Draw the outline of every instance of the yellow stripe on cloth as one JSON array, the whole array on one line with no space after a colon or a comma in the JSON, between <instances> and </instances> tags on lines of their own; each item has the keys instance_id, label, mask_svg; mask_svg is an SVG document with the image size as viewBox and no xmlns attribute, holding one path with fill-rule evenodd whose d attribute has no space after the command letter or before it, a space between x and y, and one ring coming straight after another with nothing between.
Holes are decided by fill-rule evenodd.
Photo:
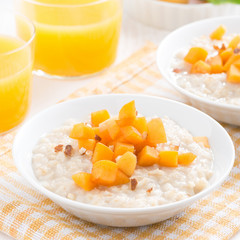
<instances>
[{"instance_id":1,"label":"yellow stripe on cloth","mask_svg":"<svg viewBox=\"0 0 240 240\"><path fill-rule=\"evenodd\" d=\"M221 187L203 199L193 204L179 215L165 221L149 226L130 228L122 228L104 227L83 221L69 214L53 202L37 192L28 184L24 180L17 172L12 159L11 150L12 144L14 137L14 133L10 133L0 137L0 230L17 239L61 239L65 240L78 239L161 239L173 239L184 240L188 238L193 239L228 239L240 229L240 128L225 124L223 125L230 135L234 143L236 150L236 159L233 170L228 178ZM71 94L68 98L64 100L96 94L125 93L140 93L165 97L184 102L182 96L177 92L163 79L159 73L155 62L156 54L156 46L148 42L146 46L119 65L114 67L106 73L99 76L97 80Z\"/></svg>"}]
</instances>

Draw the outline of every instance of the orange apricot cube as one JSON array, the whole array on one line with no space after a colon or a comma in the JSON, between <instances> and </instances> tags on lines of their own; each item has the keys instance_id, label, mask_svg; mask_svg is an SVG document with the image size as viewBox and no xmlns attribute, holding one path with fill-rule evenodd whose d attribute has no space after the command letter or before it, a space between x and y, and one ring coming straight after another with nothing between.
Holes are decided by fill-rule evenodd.
<instances>
[{"instance_id":1,"label":"orange apricot cube","mask_svg":"<svg viewBox=\"0 0 240 240\"><path fill-rule=\"evenodd\" d=\"M238 35L234 37L230 42L228 47L233 49L233 50L238 47L238 45L240 42L240 35Z\"/></svg>"},{"instance_id":2,"label":"orange apricot cube","mask_svg":"<svg viewBox=\"0 0 240 240\"><path fill-rule=\"evenodd\" d=\"M208 54L208 52L204 49L200 47L192 47L184 58L185 61L191 64L193 64L199 61L200 60L205 61L206 58Z\"/></svg>"},{"instance_id":3,"label":"orange apricot cube","mask_svg":"<svg viewBox=\"0 0 240 240\"><path fill-rule=\"evenodd\" d=\"M193 140L197 143L199 143L203 145L204 147L209 148L210 148L210 145L207 137L205 136L200 136L196 137L193 137Z\"/></svg>"},{"instance_id":4,"label":"orange apricot cube","mask_svg":"<svg viewBox=\"0 0 240 240\"><path fill-rule=\"evenodd\" d=\"M105 121L110 118L110 115L107 110L98 110L100 111L92 112L91 115L91 122L93 127L98 127L100 123L104 122Z\"/></svg>"},{"instance_id":5,"label":"orange apricot cube","mask_svg":"<svg viewBox=\"0 0 240 240\"><path fill-rule=\"evenodd\" d=\"M96 183L92 181L92 174L84 172L81 172L77 173L73 175L72 174L72 178L75 183L76 184L80 187L86 191L90 191L96 187L97 185Z\"/></svg>"},{"instance_id":6,"label":"orange apricot cube","mask_svg":"<svg viewBox=\"0 0 240 240\"><path fill-rule=\"evenodd\" d=\"M178 164L187 165L191 164L195 159L197 156L194 154L190 152L186 153L180 154L178 156Z\"/></svg>"},{"instance_id":7,"label":"orange apricot cube","mask_svg":"<svg viewBox=\"0 0 240 240\"><path fill-rule=\"evenodd\" d=\"M138 165L141 166L150 166L154 164L158 163L158 151L154 148L149 146L145 146L138 155Z\"/></svg>"},{"instance_id":8,"label":"orange apricot cube","mask_svg":"<svg viewBox=\"0 0 240 240\"><path fill-rule=\"evenodd\" d=\"M129 177L120 170L118 170L117 173L116 179L112 185L113 186L115 186L129 183L130 181Z\"/></svg>"},{"instance_id":9,"label":"orange apricot cube","mask_svg":"<svg viewBox=\"0 0 240 240\"><path fill-rule=\"evenodd\" d=\"M98 142L95 147L93 154L92 161L93 164L97 162L97 161L104 160L108 160L112 161L113 160L113 156L114 154L112 150L108 147L102 143Z\"/></svg>"},{"instance_id":10,"label":"orange apricot cube","mask_svg":"<svg viewBox=\"0 0 240 240\"><path fill-rule=\"evenodd\" d=\"M119 114L119 118L118 122L119 126L123 126L130 125L132 124L136 117L136 111L135 102L134 100L126 104L120 109Z\"/></svg>"},{"instance_id":11,"label":"orange apricot cube","mask_svg":"<svg viewBox=\"0 0 240 240\"><path fill-rule=\"evenodd\" d=\"M99 185L109 186L113 185L113 184L116 180L118 169L118 167L116 163L108 160L101 160L94 163L92 169L92 181Z\"/></svg>"},{"instance_id":12,"label":"orange apricot cube","mask_svg":"<svg viewBox=\"0 0 240 240\"><path fill-rule=\"evenodd\" d=\"M134 150L134 145L126 143L118 142L116 142L114 150L114 158L115 158L122 155L127 152L132 152L133 154Z\"/></svg>"},{"instance_id":13,"label":"orange apricot cube","mask_svg":"<svg viewBox=\"0 0 240 240\"><path fill-rule=\"evenodd\" d=\"M115 140L119 134L120 132L120 128L117 123L116 120L112 119L109 119L105 121L100 124L99 127L100 137L104 135L105 137L105 138L109 139L110 138L111 140Z\"/></svg>"},{"instance_id":14,"label":"orange apricot cube","mask_svg":"<svg viewBox=\"0 0 240 240\"><path fill-rule=\"evenodd\" d=\"M212 57L207 60L207 63L210 65L211 69L211 73L213 74L222 73L223 71L223 64L222 59L219 55L215 55L217 56Z\"/></svg>"},{"instance_id":15,"label":"orange apricot cube","mask_svg":"<svg viewBox=\"0 0 240 240\"><path fill-rule=\"evenodd\" d=\"M231 66L228 72L227 73L227 81L231 83L240 83L240 68L239 68L235 65L234 64L232 65Z\"/></svg>"},{"instance_id":16,"label":"orange apricot cube","mask_svg":"<svg viewBox=\"0 0 240 240\"><path fill-rule=\"evenodd\" d=\"M178 152L176 151L160 151L159 156L158 164L161 166L170 167L177 167L178 165Z\"/></svg>"},{"instance_id":17,"label":"orange apricot cube","mask_svg":"<svg viewBox=\"0 0 240 240\"><path fill-rule=\"evenodd\" d=\"M221 25L210 34L210 38L213 40L221 40L226 31L225 27L222 25Z\"/></svg>"},{"instance_id":18,"label":"orange apricot cube","mask_svg":"<svg viewBox=\"0 0 240 240\"><path fill-rule=\"evenodd\" d=\"M232 48L228 48L226 49L220 53L220 56L222 60L222 61L224 65L233 54L233 49Z\"/></svg>"},{"instance_id":19,"label":"orange apricot cube","mask_svg":"<svg viewBox=\"0 0 240 240\"><path fill-rule=\"evenodd\" d=\"M117 159L117 165L120 170L129 177L133 174L136 167L137 161L136 155L131 152L127 152L125 153Z\"/></svg>"},{"instance_id":20,"label":"orange apricot cube","mask_svg":"<svg viewBox=\"0 0 240 240\"><path fill-rule=\"evenodd\" d=\"M190 73L195 74L202 74L211 73L211 66L207 63L201 60L198 61L192 65L192 67L190 71Z\"/></svg>"},{"instance_id":21,"label":"orange apricot cube","mask_svg":"<svg viewBox=\"0 0 240 240\"><path fill-rule=\"evenodd\" d=\"M149 146L156 147L157 144L162 143L166 143L167 141L167 139L165 129L162 121L161 118L154 118L147 123L148 131L147 139L146 139Z\"/></svg>"},{"instance_id":22,"label":"orange apricot cube","mask_svg":"<svg viewBox=\"0 0 240 240\"><path fill-rule=\"evenodd\" d=\"M95 147L96 143L96 140L94 139L78 139L78 143L79 149L84 148L87 150L89 150L93 151Z\"/></svg>"},{"instance_id":23,"label":"orange apricot cube","mask_svg":"<svg viewBox=\"0 0 240 240\"><path fill-rule=\"evenodd\" d=\"M70 134L70 138L77 139L83 139L81 138L88 139L94 139L95 135L94 130L89 126L83 123L79 123L74 125L72 130Z\"/></svg>"},{"instance_id":24,"label":"orange apricot cube","mask_svg":"<svg viewBox=\"0 0 240 240\"><path fill-rule=\"evenodd\" d=\"M138 117L134 120L133 124L133 128L134 127L140 132L138 133L144 134L142 133L147 132L147 122L145 117Z\"/></svg>"},{"instance_id":25,"label":"orange apricot cube","mask_svg":"<svg viewBox=\"0 0 240 240\"><path fill-rule=\"evenodd\" d=\"M228 71L230 69L231 65L235 63L236 61L240 60L240 54L232 54L232 55L227 61L224 65L223 68L224 71Z\"/></svg>"},{"instance_id":26,"label":"orange apricot cube","mask_svg":"<svg viewBox=\"0 0 240 240\"><path fill-rule=\"evenodd\" d=\"M134 145L139 143L143 141L142 135L137 131L137 129L132 126L128 126L121 128L121 131L125 140L127 140L125 141Z\"/></svg>"}]
</instances>

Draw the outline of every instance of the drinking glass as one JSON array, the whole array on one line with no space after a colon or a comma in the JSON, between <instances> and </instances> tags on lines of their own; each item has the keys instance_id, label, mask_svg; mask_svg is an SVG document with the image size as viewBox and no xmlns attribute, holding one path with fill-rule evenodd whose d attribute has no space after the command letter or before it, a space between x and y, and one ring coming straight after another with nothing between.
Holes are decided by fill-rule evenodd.
<instances>
[{"instance_id":1,"label":"drinking glass","mask_svg":"<svg viewBox=\"0 0 240 240\"><path fill-rule=\"evenodd\" d=\"M36 41L35 62L34 69L39 73L44 73L48 75L64 77L84 76L99 72L108 67L114 62L116 56L121 24L122 12L122 5L121 0L63 0L59 1L53 0L17 0L17 10L32 20L36 28Z\"/></svg>"},{"instance_id":2,"label":"drinking glass","mask_svg":"<svg viewBox=\"0 0 240 240\"><path fill-rule=\"evenodd\" d=\"M0 134L8 131L19 125L24 120L29 108L31 100L31 90L33 58L35 31L34 26L30 20L24 16L7 11L0 10L0 15Z\"/></svg>"}]
</instances>

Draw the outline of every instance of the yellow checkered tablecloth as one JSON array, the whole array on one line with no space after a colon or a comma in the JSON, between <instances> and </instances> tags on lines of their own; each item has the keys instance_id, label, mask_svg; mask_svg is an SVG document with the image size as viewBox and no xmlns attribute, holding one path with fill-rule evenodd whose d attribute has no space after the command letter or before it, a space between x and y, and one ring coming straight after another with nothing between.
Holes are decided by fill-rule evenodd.
<instances>
[{"instance_id":1,"label":"yellow checkered tablecloth","mask_svg":"<svg viewBox=\"0 0 240 240\"><path fill-rule=\"evenodd\" d=\"M230 175L221 187L208 196L192 205L179 215L165 221L149 226L130 228L115 228L97 225L83 221L69 214L57 205L35 190L28 184L24 180L18 173L13 161L11 153L12 144L14 137L14 133L10 133L0 137L0 230L17 239L62 239L66 240L75 239L176 239L228 239L240 229L240 128L228 125L224 125L233 140L236 150L236 158L234 167ZM99 76L98 80L75 92L65 100L93 94L120 93L141 93L170 98L180 101L184 101L181 95L171 88L165 80L161 78L155 63L156 47L149 42L146 46L122 63L106 73Z\"/></svg>"}]
</instances>

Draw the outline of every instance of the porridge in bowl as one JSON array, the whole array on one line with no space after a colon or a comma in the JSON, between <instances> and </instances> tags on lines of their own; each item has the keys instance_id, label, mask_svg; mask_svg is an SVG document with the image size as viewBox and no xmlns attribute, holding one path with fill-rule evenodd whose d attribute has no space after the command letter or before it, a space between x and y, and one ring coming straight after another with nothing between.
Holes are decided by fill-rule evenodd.
<instances>
[{"instance_id":1,"label":"porridge in bowl","mask_svg":"<svg viewBox=\"0 0 240 240\"><path fill-rule=\"evenodd\" d=\"M213 154L206 137L193 137L189 132L167 117L160 118L156 116L149 118L142 116L136 112L135 104L133 100L122 107L117 117L111 117L107 110L102 110L92 113L89 122L83 123L73 120L69 120L62 126L41 137L33 152L32 161L33 169L37 178L44 187L57 194L72 200L95 205L118 208L141 208L165 204L185 199L196 194L206 188L212 175Z\"/></svg>"},{"instance_id":2,"label":"porridge in bowl","mask_svg":"<svg viewBox=\"0 0 240 240\"><path fill-rule=\"evenodd\" d=\"M209 36L202 36L193 40L190 46L177 52L175 55L171 65L171 73L173 78L179 86L194 94L216 102L240 106L240 35L234 34L224 36L225 30L224 26L220 26Z\"/></svg>"}]
</instances>

